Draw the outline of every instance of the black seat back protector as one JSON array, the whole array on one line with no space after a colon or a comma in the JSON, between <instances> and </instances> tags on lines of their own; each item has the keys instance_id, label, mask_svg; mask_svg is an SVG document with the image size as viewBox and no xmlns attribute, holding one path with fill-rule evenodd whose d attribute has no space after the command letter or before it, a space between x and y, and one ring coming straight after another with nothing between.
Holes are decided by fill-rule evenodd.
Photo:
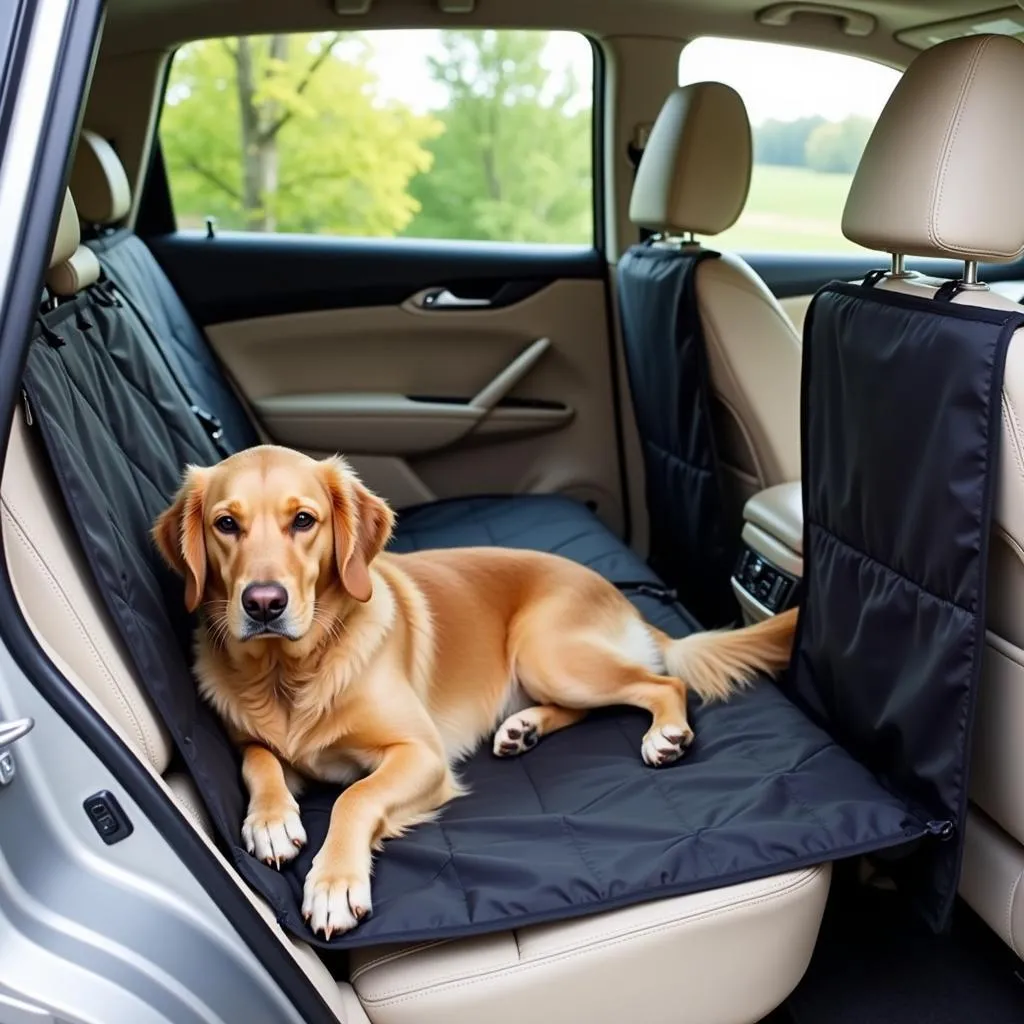
<instances>
[{"instance_id":1,"label":"black seat back protector","mask_svg":"<svg viewBox=\"0 0 1024 1024\"><path fill-rule=\"evenodd\" d=\"M707 627L724 625L740 618L729 580L737 552L739 523L731 521L723 494L713 426L708 363L694 289L698 263L719 256L713 251L689 247L681 249L644 244L630 248L618 263L617 280L626 366L643 454L649 526L649 560L654 571L677 590L684 605Z\"/></svg>"},{"instance_id":2,"label":"black seat back protector","mask_svg":"<svg viewBox=\"0 0 1024 1024\"><path fill-rule=\"evenodd\" d=\"M173 363L175 374L199 400L199 405L219 419L230 450L239 450L259 443L258 435L245 409L227 380L207 341L191 317L164 271L143 241L131 230L122 227L85 243L96 253L105 272L117 287L144 316L161 342L163 356Z\"/></svg>"},{"instance_id":3,"label":"black seat back protector","mask_svg":"<svg viewBox=\"0 0 1024 1024\"><path fill-rule=\"evenodd\" d=\"M448 806L438 819L384 845L373 876L374 917L328 943L310 933L300 914L302 881L325 836L337 787L313 786L299 801L310 844L280 872L258 862L238 845L245 803L237 758L213 713L199 699L190 671L180 582L165 572L149 540L150 521L174 496L183 462L213 462L216 454L161 364L150 360L147 336L136 328L130 309L102 305L88 294L54 313L48 332L30 345L24 384L32 411L88 560L144 685L195 781L223 847L245 879L270 902L282 926L298 938L334 948L468 936L583 915L647 900L710 889L918 840L928 827L768 681L726 704L692 709L697 741L683 761L657 770L643 764L639 748L650 718L638 711L607 710L546 739L522 758L501 761L482 749L460 769L471 793ZM648 620L678 637L692 628L678 606L638 590L629 595ZM578 540L564 549L582 563L608 561L608 531L593 530L591 543Z\"/></svg>"},{"instance_id":4,"label":"black seat back protector","mask_svg":"<svg viewBox=\"0 0 1024 1024\"><path fill-rule=\"evenodd\" d=\"M965 822L970 729L984 643L987 554L1000 430L1001 391L1006 351L1012 332L1024 322L1022 314L959 305L862 286L832 284L817 294L809 310L805 331L802 404L805 600L788 692L921 819L944 823L948 842L927 844L905 867L927 920L938 928L946 922L956 892Z\"/></svg>"}]
</instances>

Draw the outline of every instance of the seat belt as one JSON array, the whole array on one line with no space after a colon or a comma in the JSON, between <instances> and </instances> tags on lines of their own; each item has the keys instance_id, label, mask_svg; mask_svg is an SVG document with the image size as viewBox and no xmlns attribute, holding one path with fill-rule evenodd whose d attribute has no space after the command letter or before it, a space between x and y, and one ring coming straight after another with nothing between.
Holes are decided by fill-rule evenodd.
<instances>
[{"instance_id":1,"label":"seat belt","mask_svg":"<svg viewBox=\"0 0 1024 1024\"><path fill-rule=\"evenodd\" d=\"M228 457L234 453L227 441L220 419L197 401L174 358L169 353L146 315L136 302L117 286L104 269L100 279L94 287L112 302L127 305L133 312L145 330L189 408L221 456Z\"/></svg>"}]
</instances>

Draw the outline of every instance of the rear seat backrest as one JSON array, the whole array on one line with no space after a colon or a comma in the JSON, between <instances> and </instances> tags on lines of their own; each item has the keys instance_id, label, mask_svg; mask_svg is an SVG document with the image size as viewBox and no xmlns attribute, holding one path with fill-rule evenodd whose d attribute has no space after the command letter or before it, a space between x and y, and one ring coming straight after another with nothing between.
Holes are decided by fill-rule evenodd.
<instances>
[{"instance_id":1,"label":"rear seat backrest","mask_svg":"<svg viewBox=\"0 0 1024 1024\"><path fill-rule=\"evenodd\" d=\"M50 654L85 684L84 695L128 741L138 755L160 773L167 769L171 756L171 740L149 701L134 681L132 662L108 614L77 541L76 531L66 515L64 500L53 478L46 458L20 412L15 415L0 491L4 539L13 585L29 623ZM79 226L75 205L67 192L46 283L54 293L67 296L93 283L100 275L94 255L79 244Z\"/></svg>"},{"instance_id":2,"label":"rear seat backrest","mask_svg":"<svg viewBox=\"0 0 1024 1024\"><path fill-rule=\"evenodd\" d=\"M83 130L76 152L70 187L87 235L86 244L97 256L104 272L144 318L166 357L199 406L220 420L230 452L259 444L260 437L249 411L163 270L145 243L129 228L122 226L131 209L130 187L124 168L112 146L97 134Z\"/></svg>"},{"instance_id":3,"label":"rear seat backrest","mask_svg":"<svg viewBox=\"0 0 1024 1024\"><path fill-rule=\"evenodd\" d=\"M189 776L167 773L173 754L171 738L135 677L133 663L109 614L81 549L44 451L19 409L14 416L0 484L0 516L8 568L21 609L36 638L56 666L141 760L163 779L172 798L200 834L210 837L211 831L203 805ZM68 296L91 285L100 275L94 255L81 245L77 211L69 190L66 195L46 282L52 293ZM310 947L286 937L269 908L220 858L225 869L262 914L270 928L308 976L339 1019L351 1024L366 1020L349 985L339 986ZM74 280L75 291L65 289Z\"/></svg>"}]
</instances>

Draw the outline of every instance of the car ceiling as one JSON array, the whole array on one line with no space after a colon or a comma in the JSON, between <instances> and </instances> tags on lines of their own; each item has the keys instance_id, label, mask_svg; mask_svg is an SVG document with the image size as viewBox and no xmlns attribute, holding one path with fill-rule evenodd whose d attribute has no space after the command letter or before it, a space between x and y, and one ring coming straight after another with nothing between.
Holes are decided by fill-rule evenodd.
<instances>
[{"instance_id":1,"label":"car ceiling","mask_svg":"<svg viewBox=\"0 0 1024 1024\"><path fill-rule=\"evenodd\" d=\"M802 44L869 56L901 67L917 52L894 37L909 28L1014 6L1011 0L849 0L829 5L872 15L877 21L874 30L864 38L843 33L839 20L828 15L797 13L786 26L774 27L760 24L756 15L767 7L784 6L763 0L475 0L472 13L445 13L442 9L449 0L370 0L366 14L337 14L332 0L110 0L102 51L109 55L175 47L188 39L276 31L327 30L350 24L352 28L489 26L575 29L599 37L652 35L685 39L703 35L733 36ZM361 0L339 0L358 7ZM793 3L793 7L823 5Z\"/></svg>"}]
</instances>

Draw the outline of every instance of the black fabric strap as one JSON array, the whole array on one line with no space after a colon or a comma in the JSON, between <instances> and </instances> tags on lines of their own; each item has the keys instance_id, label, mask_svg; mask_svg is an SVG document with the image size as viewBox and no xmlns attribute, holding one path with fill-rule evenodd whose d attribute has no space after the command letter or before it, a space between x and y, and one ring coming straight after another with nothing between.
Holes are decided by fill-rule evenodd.
<instances>
[{"instance_id":1,"label":"black fabric strap","mask_svg":"<svg viewBox=\"0 0 1024 1024\"><path fill-rule=\"evenodd\" d=\"M173 357L169 354L168 347L160 338L145 313L125 292L120 289L104 271L100 281L95 287L106 294L113 302L128 306L144 328L159 355L190 409L221 456L227 457L233 454L233 450L227 441L219 418L205 407L196 397Z\"/></svg>"},{"instance_id":2,"label":"black fabric strap","mask_svg":"<svg viewBox=\"0 0 1024 1024\"><path fill-rule=\"evenodd\" d=\"M864 277L862 283L864 287L872 288L889 272L884 269L876 269L867 273Z\"/></svg>"},{"instance_id":3,"label":"black fabric strap","mask_svg":"<svg viewBox=\"0 0 1024 1024\"><path fill-rule=\"evenodd\" d=\"M964 282L961 280L951 280L945 282L935 293L933 297L933 301L944 302L949 302L964 289Z\"/></svg>"}]
</instances>

